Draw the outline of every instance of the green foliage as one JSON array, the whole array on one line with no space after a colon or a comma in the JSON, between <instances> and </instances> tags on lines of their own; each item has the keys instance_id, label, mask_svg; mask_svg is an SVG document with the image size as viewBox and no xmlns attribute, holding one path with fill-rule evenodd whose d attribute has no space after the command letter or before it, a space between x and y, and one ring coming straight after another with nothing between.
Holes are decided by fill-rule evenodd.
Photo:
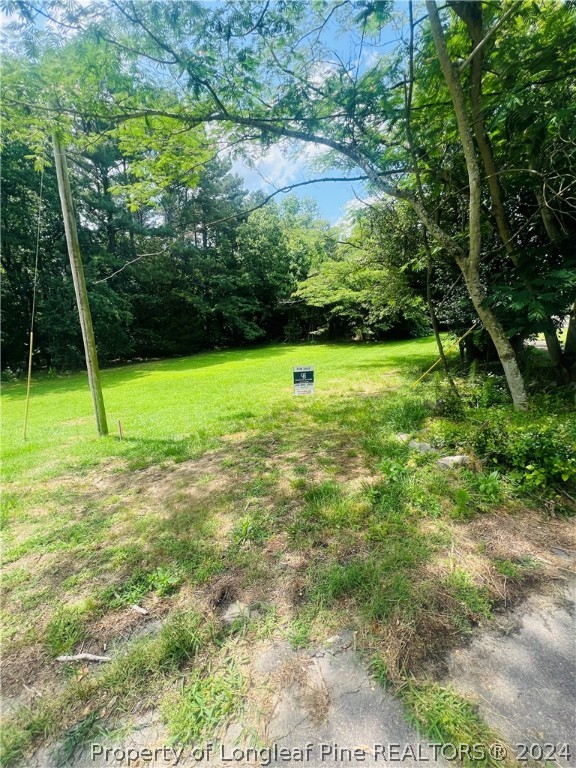
<instances>
[{"instance_id":1,"label":"green foliage","mask_svg":"<svg viewBox=\"0 0 576 768\"><path fill-rule=\"evenodd\" d=\"M389 428L397 430L400 432L410 432L419 429L422 425L425 419L429 414L429 408L423 397L412 392L400 392L402 393L392 394L381 403L378 415L380 422Z\"/></svg>"},{"instance_id":2,"label":"green foliage","mask_svg":"<svg viewBox=\"0 0 576 768\"><path fill-rule=\"evenodd\" d=\"M489 473L480 475L478 479L478 492L489 501L494 502L498 500L501 494L500 485L500 473L496 470L494 470Z\"/></svg>"},{"instance_id":3,"label":"green foliage","mask_svg":"<svg viewBox=\"0 0 576 768\"><path fill-rule=\"evenodd\" d=\"M60 722L70 719L70 711L88 700L95 709L80 723L78 731L71 729L65 737L65 744L73 751L81 739L88 738L98 727L98 708L113 697L122 697L126 701L134 703L146 697L151 700L151 687L156 683L164 683L169 676L175 674L181 666L194 660L200 651L212 641L214 636L214 626L202 616L193 611L175 613L168 617L158 635L142 638L131 643L110 662L97 677L86 680L71 680L65 688L50 698L43 697L37 706L22 709L3 726L1 738L2 764L8 767L16 765L36 740L42 736L49 738L59 732Z\"/></svg>"},{"instance_id":4,"label":"green foliage","mask_svg":"<svg viewBox=\"0 0 576 768\"><path fill-rule=\"evenodd\" d=\"M241 544L245 542L262 542L268 537L268 530L265 519L257 513L251 513L240 518L234 527L232 534L233 539L237 544Z\"/></svg>"},{"instance_id":5,"label":"green foliage","mask_svg":"<svg viewBox=\"0 0 576 768\"><path fill-rule=\"evenodd\" d=\"M408 471L408 468L403 464L390 458L386 458L380 463L379 468L383 473L389 482L398 482L405 478Z\"/></svg>"},{"instance_id":6,"label":"green foliage","mask_svg":"<svg viewBox=\"0 0 576 768\"><path fill-rule=\"evenodd\" d=\"M136 197L149 194L132 186L124 145L110 139L84 152L82 165L71 167L73 191L83 218L79 234L100 361L187 353L206 347L245 343L265 338L281 338L289 325L294 338L300 338L308 320L301 308L286 304L299 279L303 278L312 262L321 260L330 248L327 223L320 221L311 203L287 200L280 207L272 203L246 217L239 216L250 203L238 177L230 173L231 162L215 160L195 164L193 197L185 179L166 186L164 180L150 177L146 184L159 184L163 191L136 212L130 210ZM9 366L15 379L26 363L30 303L34 282L35 243L29 236L31 218L36 222L41 205L34 362L36 367L63 369L83 367L83 349L69 268L54 169L44 172L42 201L39 196L40 179L26 158L28 146L10 142L5 148L2 166L3 253L4 366ZM152 128L150 141L163 141ZM131 188L131 193L120 192L124 184Z\"/></svg>"},{"instance_id":7,"label":"green foliage","mask_svg":"<svg viewBox=\"0 0 576 768\"><path fill-rule=\"evenodd\" d=\"M180 694L168 699L163 706L163 713L172 740L177 743L195 744L204 738L213 737L222 727L241 707L245 683L239 670L233 662L229 662L224 668L208 673L194 672Z\"/></svg>"},{"instance_id":8,"label":"green foliage","mask_svg":"<svg viewBox=\"0 0 576 768\"><path fill-rule=\"evenodd\" d=\"M488 746L499 742L497 736L480 717L474 705L451 688L441 686L436 683L410 681L401 690L402 699L407 707L410 720L418 727L424 730L433 742L450 745L456 749L456 755L466 767L494 768L503 764L490 756ZM471 745L482 745L483 749L476 755L471 752ZM446 755L452 757L452 750Z\"/></svg>"},{"instance_id":9,"label":"green foliage","mask_svg":"<svg viewBox=\"0 0 576 768\"><path fill-rule=\"evenodd\" d=\"M182 577L177 571L164 567L158 567L154 571L148 572L138 569L130 577L121 587L112 586L107 588L102 595L102 600L112 608L116 608L137 603L150 592L154 592L160 596L168 595L176 590L182 582Z\"/></svg>"},{"instance_id":10,"label":"green foliage","mask_svg":"<svg viewBox=\"0 0 576 768\"><path fill-rule=\"evenodd\" d=\"M94 1L81 10L90 20L89 29L70 37L69 27L78 25L77 9L68 5L37 26L32 2L9 3L14 52L4 65L3 95L9 141L26 144L38 167L47 165L46 140L56 126L85 160L114 146L115 162L84 176L83 219L90 223L83 234L98 281L125 267L118 291L95 282L102 336L109 356L176 354L205 346L328 332L375 339L394 329L418 335L428 327L425 305L436 305L440 321L455 330L468 328L474 311L454 258L468 242L469 176L452 104L426 17L414 27L414 47L409 50L406 13L393 14L392 3L369 3L350 14L348 6L322 3L282 5L229 4L141 5L133 15ZM516 342L535 334L566 313L574 293L574 145L570 136L575 117L571 63L576 57L573 3L522 4L500 28L503 6L482 4L475 13L478 35L495 28L478 59L481 87L473 86L469 67L461 74L465 113L483 115L471 128L488 139L496 171L481 166L482 177L498 181L510 236L493 226L497 205L482 206L478 278L487 294L484 307L493 339L502 338L496 319ZM324 151L313 159L316 170L360 168L369 181L371 197L384 193L397 197L393 205L371 200L349 225L344 239L291 210L264 209L241 223L240 195L202 195L210 154L226 147L238 153L248 142L267 151L274 143L284 152L286 140L298 139ZM464 6L449 5L439 10L450 61L464 60L474 44L472 27L465 24ZM62 321L46 312L41 321L52 337L40 345L45 355L50 343L75 366L79 363L78 333L67 311ZM23 329L22 297L30 285L12 265L7 308ZM150 229L158 238L159 264L126 266L149 241ZM392 15L401 32L386 54L378 53L376 42ZM481 329L465 342L467 354L493 351ZM68 280L60 295L53 308L71 304ZM398 88L398 81L412 68L415 76L410 89ZM367 62L363 46L374 44L375 55ZM299 282L298 294L308 305L288 299ZM14 352L8 363L17 368L23 355ZM101 185L95 202L87 190Z\"/></svg>"},{"instance_id":11,"label":"green foliage","mask_svg":"<svg viewBox=\"0 0 576 768\"><path fill-rule=\"evenodd\" d=\"M495 569L501 574L512 580L516 580L520 578L522 573L522 569L520 565L508 559L495 560Z\"/></svg>"},{"instance_id":12,"label":"green foliage","mask_svg":"<svg viewBox=\"0 0 576 768\"><path fill-rule=\"evenodd\" d=\"M344 245L340 245L330 258L325 258L298 287L295 296L304 299L309 306L324 308L328 313L328 323L333 325L342 324L349 329L356 339L381 339L392 329L415 336L423 335L428 332L428 323L422 298L414 288L410 270L406 270L406 261L413 258L407 251L413 244L401 229L401 222L408 229L414 229L415 219L408 206L387 206L360 216L351 236ZM423 265L414 260L409 263L417 271Z\"/></svg>"},{"instance_id":13,"label":"green foliage","mask_svg":"<svg viewBox=\"0 0 576 768\"><path fill-rule=\"evenodd\" d=\"M369 557L352 557L347 562L321 565L312 573L311 601L321 605L331 605L343 599L352 600L368 618L384 620L400 607L410 612L415 609L419 598L414 593L410 572L428 553L430 545L402 513L386 512L384 507L367 533L374 543Z\"/></svg>"},{"instance_id":14,"label":"green foliage","mask_svg":"<svg viewBox=\"0 0 576 768\"><path fill-rule=\"evenodd\" d=\"M458 519L468 519L472 517L474 513L474 510L471 493L465 488L457 488L454 492L454 496L455 506L451 516Z\"/></svg>"},{"instance_id":15,"label":"green foliage","mask_svg":"<svg viewBox=\"0 0 576 768\"><path fill-rule=\"evenodd\" d=\"M568 390L559 390L556 396L539 395L535 397L533 410L529 413L511 415L507 408L499 406L478 407L477 391L484 392L484 386L480 385L467 392L465 400L475 405L475 410L468 410L464 417L458 421L435 421L430 426L431 439L438 445L446 449L472 452L486 463L485 472L475 477L470 476L470 489L488 501L498 501L504 474L527 490L573 484L576 477L576 420L573 415L572 396Z\"/></svg>"},{"instance_id":16,"label":"green foliage","mask_svg":"<svg viewBox=\"0 0 576 768\"><path fill-rule=\"evenodd\" d=\"M570 483L576 476L576 426L573 421L563 423L552 417L539 418L536 424L527 418L520 423L510 423L503 412L489 422L482 423L472 438L472 445L475 451L489 461L511 471L520 482L528 487L538 487L559 483Z\"/></svg>"}]
</instances>

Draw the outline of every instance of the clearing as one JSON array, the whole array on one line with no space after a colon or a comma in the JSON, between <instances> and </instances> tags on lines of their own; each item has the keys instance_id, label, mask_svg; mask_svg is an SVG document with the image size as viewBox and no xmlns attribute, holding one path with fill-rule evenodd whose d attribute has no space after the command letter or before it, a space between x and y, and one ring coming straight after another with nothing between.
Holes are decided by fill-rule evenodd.
<instances>
[{"instance_id":1,"label":"clearing","mask_svg":"<svg viewBox=\"0 0 576 768\"><path fill-rule=\"evenodd\" d=\"M456 743L507 739L478 704L482 682L477 674L464 686L447 684L463 658L456 655L471 639L469 668L479 627L495 627L529 592L555 605L573 577L575 542L569 501L521 492L510 478L486 466L470 451L471 464L451 470L438 468L437 458L451 452L449 416L437 412L438 382L408 387L436 357L433 339L381 344L272 346L123 366L102 372L110 432L121 419L125 437L96 438L85 375L43 378L33 384L28 441L21 438L25 387L20 383L4 386L3 613L4 765L96 765L85 756L88 744L194 745L226 735L225 742L264 747L281 738L281 712L300 710L312 742L330 731L335 711L330 657L346 652L342 662L371 708L377 695L397 720L396 737L409 738L415 724L433 741ZM291 383L292 365L316 366L317 395L293 398ZM472 425L507 410L485 386L479 394ZM109 656L107 664L61 663L55 657L83 652ZM431 443L434 450L422 452L407 445L411 436ZM558 420L574 419L558 405Z\"/></svg>"}]
</instances>

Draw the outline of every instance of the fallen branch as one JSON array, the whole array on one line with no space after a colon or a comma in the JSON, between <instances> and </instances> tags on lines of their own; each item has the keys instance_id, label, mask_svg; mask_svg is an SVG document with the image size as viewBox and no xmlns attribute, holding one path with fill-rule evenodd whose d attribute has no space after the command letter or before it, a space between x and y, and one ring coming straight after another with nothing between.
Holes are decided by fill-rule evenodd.
<instances>
[{"instance_id":1,"label":"fallen branch","mask_svg":"<svg viewBox=\"0 0 576 768\"><path fill-rule=\"evenodd\" d=\"M112 660L110 657L104 656L100 656L88 653L81 653L71 656L59 656L56 660L60 662L84 661L101 662L108 662Z\"/></svg>"}]
</instances>

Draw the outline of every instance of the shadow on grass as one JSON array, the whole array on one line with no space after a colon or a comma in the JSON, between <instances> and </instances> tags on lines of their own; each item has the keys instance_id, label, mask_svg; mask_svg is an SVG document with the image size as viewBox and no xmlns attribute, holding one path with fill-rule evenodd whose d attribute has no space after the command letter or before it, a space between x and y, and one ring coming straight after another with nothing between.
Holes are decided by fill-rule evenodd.
<instances>
[{"instance_id":1,"label":"shadow on grass","mask_svg":"<svg viewBox=\"0 0 576 768\"><path fill-rule=\"evenodd\" d=\"M122 441L122 456L128 460L128 470L133 471L168 461L179 463L199 457L211 445L215 445L217 441L206 434L199 433L193 436L179 439L147 438L124 437Z\"/></svg>"}]
</instances>

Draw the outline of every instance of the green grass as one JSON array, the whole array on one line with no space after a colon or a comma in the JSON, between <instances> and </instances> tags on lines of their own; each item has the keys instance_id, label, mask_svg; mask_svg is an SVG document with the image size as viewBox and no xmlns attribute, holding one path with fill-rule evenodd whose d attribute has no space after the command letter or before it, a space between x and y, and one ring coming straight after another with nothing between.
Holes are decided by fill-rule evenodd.
<instances>
[{"instance_id":1,"label":"green grass","mask_svg":"<svg viewBox=\"0 0 576 768\"><path fill-rule=\"evenodd\" d=\"M166 700L163 706L163 715L171 738L174 742L186 744L195 744L206 738L214 739L226 722L242 708L242 702L246 684L235 662L228 662L223 669L213 672L204 673L196 672L191 676L183 690Z\"/></svg>"},{"instance_id":2,"label":"green grass","mask_svg":"<svg viewBox=\"0 0 576 768\"><path fill-rule=\"evenodd\" d=\"M47 625L45 633L45 646L53 656L70 655L78 644L86 638L85 619L93 609L93 605L87 604L72 606L61 606Z\"/></svg>"},{"instance_id":3,"label":"green grass","mask_svg":"<svg viewBox=\"0 0 576 768\"><path fill-rule=\"evenodd\" d=\"M87 377L82 373L53 378L39 377L32 384L27 441L22 438L26 383L5 384L3 394L3 440L2 471L5 482L27 477L30 483L56 475L67 469L92 466L113 455L128 459L133 469L168 460L182 461L200 453L222 435L260 425L263 419L270 418L278 408L296 410L310 409L361 386L399 384L395 370L423 365L434 356L434 344L431 338L386 344L334 344L270 346L262 348L200 354L192 357L123 366L102 371L102 380L111 438L105 440L97 438ZM317 395L313 398L294 398L291 385L292 365L311 364L316 366ZM119 441L117 425L120 418L126 439Z\"/></svg>"},{"instance_id":4,"label":"green grass","mask_svg":"<svg viewBox=\"0 0 576 768\"><path fill-rule=\"evenodd\" d=\"M195 611L175 613L167 620L158 634L134 641L98 674L88 677L72 678L61 690L50 697L44 697L36 707L22 709L13 717L8 716L1 730L0 759L3 766L15 765L27 751L32 743L41 736L50 737L62 732L64 727L64 744L70 739L73 748L75 740L72 736L74 724L80 725L84 720L78 721L78 713L88 704L88 712L85 716L89 723L88 735L80 726L80 733L85 737L93 732L100 709L113 698L121 698L124 706L139 702L158 703L158 692L165 688L182 667L194 661L200 652L213 642L215 635L213 624Z\"/></svg>"},{"instance_id":5,"label":"green grass","mask_svg":"<svg viewBox=\"0 0 576 768\"><path fill-rule=\"evenodd\" d=\"M509 766L512 762L494 759L490 753L489 746L501 742L496 733L486 725L473 704L449 687L444 687L432 682L408 682L400 693L413 723L430 738L433 743L443 744L450 748L445 753L448 760L460 759L465 767L494 768L499 765ZM471 751L473 746L477 747L475 751Z\"/></svg>"},{"instance_id":6,"label":"green grass","mask_svg":"<svg viewBox=\"0 0 576 768\"><path fill-rule=\"evenodd\" d=\"M57 695L38 699L9 718L3 730L5 765L13 765L37 743L59 739L64 753L71 755L103 726L107 702L114 701L119 720L138 700L160 705L172 740L184 742L205 737L235 713L248 684L238 646L248 655L259 640L285 638L296 648L321 642L347 624L366 640L378 679L398 687L423 647L432 655L491 616L497 579L516 589L536 567L509 553L499 558L481 540L473 555L485 569L480 573L457 538L478 515L521 511L519 491L505 466L440 471L436 465L437 455L414 452L397 434L426 431L426 440L449 452L499 438L483 426L493 412L505 423L508 405L485 405L463 411L458 420L434 413L430 403L443 393L438 379L411 389L410 385L435 357L434 343L429 339L387 344L275 346L114 368L103 373L111 428L120 416L127 439L96 437L85 376L77 375L34 382L28 442L22 442L23 384L4 388L4 575L3 650L15 668L31 656L48 662L55 656L110 643L112 662L85 672L71 665L53 665L51 683ZM315 364L318 393L312 398L294 398L291 386L292 365ZM163 620L147 637L121 640L146 622L130 608L141 604ZM225 628L219 616L235 600L248 602L253 613ZM564 425L566 408L560 401L556 413L547 400L547 419ZM458 381L471 402L484 392L482 381L474 386ZM455 568L453 547L463 554ZM403 642L389 644L390 632Z\"/></svg>"}]
</instances>

